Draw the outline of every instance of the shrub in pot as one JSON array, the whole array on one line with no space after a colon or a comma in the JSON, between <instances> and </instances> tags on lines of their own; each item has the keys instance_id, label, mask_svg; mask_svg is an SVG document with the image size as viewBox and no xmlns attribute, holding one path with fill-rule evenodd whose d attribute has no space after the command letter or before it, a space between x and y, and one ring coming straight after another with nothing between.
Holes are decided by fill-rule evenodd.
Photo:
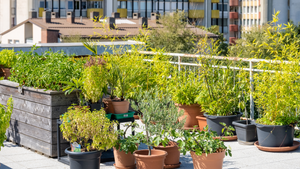
<instances>
[{"instance_id":1,"label":"shrub in pot","mask_svg":"<svg viewBox=\"0 0 300 169\"><path fill-rule=\"evenodd\" d=\"M2 146L3 148L4 146L3 142L6 140L6 131L8 128L10 124L11 115L13 110L13 101L12 97L10 97L7 102L7 107L4 107L6 106L0 104L0 135L0 151Z\"/></svg>"},{"instance_id":2,"label":"shrub in pot","mask_svg":"<svg viewBox=\"0 0 300 169\"><path fill-rule=\"evenodd\" d=\"M5 79L9 79L8 78L11 74L10 69L14 66L17 61L18 57L14 51L15 50L11 50L5 49L0 52L0 70L1 68L4 74Z\"/></svg>"},{"instance_id":3,"label":"shrub in pot","mask_svg":"<svg viewBox=\"0 0 300 169\"><path fill-rule=\"evenodd\" d=\"M87 169L85 168L94 169L99 169L100 165L100 157L102 151L110 149L114 146L118 136L116 131L113 129L115 122L111 122L106 116L106 112L102 109L98 111L96 110L92 112L85 106L80 109L77 109L73 107L69 107L68 111L60 117L62 124L60 127L63 137L64 138L72 143L77 142L76 143L81 146L75 147L76 152L72 152L70 148L65 149L65 153L69 155L70 165L70 169Z\"/></svg>"},{"instance_id":4,"label":"shrub in pot","mask_svg":"<svg viewBox=\"0 0 300 169\"><path fill-rule=\"evenodd\" d=\"M210 132L205 129L206 130L200 131L193 130L192 132L188 131L184 131L183 135L181 140L178 141L180 147L181 152L185 155L188 151L190 151L193 161L194 169L222 169L223 161L225 155L230 155L231 157L231 150L226 147L224 143L224 142L219 139L214 139L217 135L215 131Z\"/></svg>"},{"instance_id":5,"label":"shrub in pot","mask_svg":"<svg viewBox=\"0 0 300 169\"><path fill-rule=\"evenodd\" d=\"M165 162L167 162L166 164L173 158L175 158L175 163L177 164L168 164L171 165L179 165L179 155L178 148L174 141L170 140L170 136L178 129L182 127L185 121L178 122L178 117L182 115L184 112L179 112L170 98L166 96L162 97L162 95L154 92L154 89L143 94L140 91L137 97L138 104L132 101L132 107L136 110L140 110L143 114L142 120L146 126L144 128L146 136L145 142L148 146L148 150L138 150L134 152L137 162L137 169L151 169L153 168L160 169L164 168ZM171 156L174 154L170 154L170 157L165 158L168 154L166 151L176 152L177 149L177 153L174 157ZM152 151L151 146L156 146ZM154 138L155 134L157 136Z\"/></svg>"},{"instance_id":6,"label":"shrub in pot","mask_svg":"<svg viewBox=\"0 0 300 169\"><path fill-rule=\"evenodd\" d=\"M275 58L272 62L259 62L256 67L264 71L254 75L254 80L255 90L254 92L255 102L262 111L260 118L256 120L258 142L260 146L269 147L284 147L293 145L294 130L294 126L299 117L300 95L299 97L300 87L300 77L299 79L300 65L299 52L298 50L300 46L297 39L291 39L291 43L283 45L286 40L291 34L282 34L283 29L289 29L292 35L296 33L292 25L288 24L286 28L282 28L281 25L275 26L269 26L264 33L270 40L270 44L264 43L265 47L272 53L277 54ZM272 23L275 24L278 20L277 15L275 15Z\"/></svg>"},{"instance_id":7,"label":"shrub in pot","mask_svg":"<svg viewBox=\"0 0 300 169\"><path fill-rule=\"evenodd\" d=\"M199 94L202 90L201 89L201 84L203 83L198 75L190 71L184 72L186 71L182 71L180 72L175 72L171 78L169 82L169 90L172 95L172 99L176 104L177 107L178 105L178 111L184 111L184 115L179 118L179 121L186 119L186 121L184 125L185 128L193 128L193 127L198 125L198 121L196 117L197 116L203 116L203 113L199 104L197 104L196 99Z\"/></svg>"}]
</instances>

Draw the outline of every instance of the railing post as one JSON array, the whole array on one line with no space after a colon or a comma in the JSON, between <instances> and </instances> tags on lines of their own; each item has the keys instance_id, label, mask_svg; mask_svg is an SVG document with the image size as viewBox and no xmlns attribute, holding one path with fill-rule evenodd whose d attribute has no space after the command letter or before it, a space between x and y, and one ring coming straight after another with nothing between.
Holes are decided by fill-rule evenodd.
<instances>
[{"instance_id":1,"label":"railing post","mask_svg":"<svg viewBox=\"0 0 300 169\"><path fill-rule=\"evenodd\" d=\"M254 117L254 107L253 92L253 70L252 65L253 67L252 63L253 65L252 61L249 61L250 67L250 117L253 121Z\"/></svg>"},{"instance_id":2,"label":"railing post","mask_svg":"<svg viewBox=\"0 0 300 169\"><path fill-rule=\"evenodd\" d=\"M178 69L180 73L181 70L181 56L178 56Z\"/></svg>"}]
</instances>

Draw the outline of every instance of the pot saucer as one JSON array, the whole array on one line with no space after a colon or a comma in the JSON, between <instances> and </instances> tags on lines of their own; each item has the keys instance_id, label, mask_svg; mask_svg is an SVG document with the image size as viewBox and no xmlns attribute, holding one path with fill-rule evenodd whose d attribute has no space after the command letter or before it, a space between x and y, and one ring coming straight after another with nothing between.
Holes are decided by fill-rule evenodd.
<instances>
[{"instance_id":1,"label":"pot saucer","mask_svg":"<svg viewBox=\"0 0 300 169\"><path fill-rule=\"evenodd\" d=\"M136 165L131 166L127 167L121 167L117 166L114 164L113 164L116 169L135 169L136 167Z\"/></svg>"},{"instance_id":2,"label":"pot saucer","mask_svg":"<svg viewBox=\"0 0 300 169\"><path fill-rule=\"evenodd\" d=\"M175 168L179 168L181 164L181 162L178 163L178 164L164 165L164 169Z\"/></svg>"},{"instance_id":3,"label":"pot saucer","mask_svg":"<svg viewBox=\"0 0 300 169\"><path fill-rule=\"evenodd\" d=\"M257 148L263 151L272 152L284 152L296 150L300 145L300 142L296 141L293 141L293 146L281 147L264 147L259 145L258 141L257 140L254 144Z\"/></svg>"},{"instance_id":4,"label":"pot saucer","mask_svg":"<svg viewBox=\"0 0 300 169\"><path fill-rule=\"evenodd\" d=\"M225 141L236 141L237 139L237 135L233 135L235 136L222 136L222 139L220 140ZM221 138L219 135L218 137L214 137L214 139L220 139Z\"/></svg>"}]
</instances>

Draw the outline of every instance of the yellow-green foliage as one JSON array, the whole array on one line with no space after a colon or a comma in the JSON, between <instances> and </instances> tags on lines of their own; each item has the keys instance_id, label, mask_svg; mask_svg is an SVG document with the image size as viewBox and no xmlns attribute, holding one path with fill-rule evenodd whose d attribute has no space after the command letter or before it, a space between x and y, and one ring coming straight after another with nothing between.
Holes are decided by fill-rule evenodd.
<instances>
[{"instance_id":1,"label":"yellow-green foliage","mask_svg":"<svg viewBox=\"0 0 300 169\"><path fill-rule=\"evenodd\" d=\"M16 62L18 58L18 57L13 50L12 50L5 49L1 51L0 54L0 65L2 65L7 68L11 68Z\"/></svg>"},{"instance_id":2,"label":"yellow-green foliage","mask_svg":"<svg viewBox=\"0 0 300 169\"><path fill-rule=\"evenodd\" d=\"M289 36L295 32L292 25L288 24L283 27L281 26L283 25L269 26L262 35L269 39L269 43L262 43L263 47L267 49L272 54L274 59L272 63L266 62L262 62L258 63L257 68L265 71L258 73L254 75L255 89L254 93L256 104L262 109L263 117L257 120L260 124L275 125L288 125L297 121L297 115L300 105L300 75L299 77L300 69L299 47L298 38L290 39L289 45L284 43ZM275 15L272 24L275 25L278 20L277 15ZM282 34L283 30L289 29L291 33ZM285 62L284 60L288 61L290 62Z\"/></svg>"},{"instance_id":3,"label":"yellow-green foliage","mask_svg":"<svg viewBox=\"0 0 300 169\"><path fill-rule=\"evenodd\" d=\"M0 151L2 146L3 147L4 146L3 143L6 139L6 134L5 136L6 131L10 124L10 120L13 109L13 100L11 96L7 102L7 108L4 106L0 104Z\"/></svg>"},{"instance_id":4,"label":"yellow-green foliage","mask_svg":"<svg viewBox=\"0 0 300 169\"><path fill-rule=\"evenodd\" d=\"M91 112L87 107L78 108L71 106L65 114L63 114L60 118L63 123L60 127L63 137L68 141L72 142L77 142L83 146L88 150L86 151L95 150L107 150L113 147L117 139L117 132L113 129L115 122L111 122L107 117L106 119L106 114L104 110L96 111ZM92 140L92 143L88 143L89 140Z\"/></svg>"}]
</instances>

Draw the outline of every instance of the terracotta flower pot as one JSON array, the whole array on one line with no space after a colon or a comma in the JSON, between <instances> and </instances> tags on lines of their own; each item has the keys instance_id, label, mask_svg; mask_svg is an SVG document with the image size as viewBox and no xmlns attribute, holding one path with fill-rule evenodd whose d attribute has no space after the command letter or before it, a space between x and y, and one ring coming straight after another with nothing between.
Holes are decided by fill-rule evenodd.
<instances>
[{"instance_id":1,"label":"terracotta flower pot","mask_svg":"<svg viewBox=\"0 0 300 169\"><path fill-rule=\"evenodd\" d=\"M136 168L135 159L134 155L133 154L129 152L130 153L126 154L125 151L121 151L117 150L114 146L113 151L114 149L114 153L115 165L114 163L115 168L120 169L134 169Z\"/></svg>"},{"instance_id":2,"label":"terracotta flower pot","mask_svg":"<svg viewBox=\"0 0 300 169\"><path fill-rule=\"evenodd\" d=\"M109 98L105 98L104 97L103 102L105 105L105 110L107 113L111 113L114 114L115 112L114 113L114 108L112 102L113 101Z\"/></svg>"},{"instance_id":3,"label":"terracotta flower pot","mask_svg":"<svg viewBox=\"0 0 300 169\"><path fill-rule=\"evenodd\" d=\"M138 150L134 152L134 154L136 161L136 165L137 169L163 169L164 167L164 161L166 157L168 154L167 152L160 150L151 150L151 156L148 155L148 150Z\"/></svg>"},{"instance_id":4,"label":"terracotta flower pot","mask_svg":"<svg viewBox=\"0 0 300 169\"><path fill-rule=\"evenodd\" d=\"M200 116L203 115L203 111L202 113L200 105L197 104L189 105L176 104L176 107L177 105L179 111L183 110L184 111L184 115L180 117L179 116L179 121L183 120L186 116L186 121L184 125L185 128L193 128L194 126L198 126L198 119L197 121L196 116Z\"/></svg>"},{"instance_id":5,"label":"terracotta flower pot","mask_svg":"<svg viewBox=\"0 0 300 169\"><path fill-rule=\"evenodd\" d=\"M225 156L225 151L218 153L216 153L208 154L207 157L205 153L204 153L200 156L196 155L195 152L191 151L191 156L193 160L193 163L194 169L222 169L223 164L223 160Z\"/></svg>"},{"instance_id":6,"label":"terracotta flower pot","mask_svg":"<svg viewBox=\"0 0 300 169\"><path fill-rule=\"evenodd\" d=\"M11 75L10 68L1 68L3 73L4 73L4 78L7 79L9 79L7 78Z\"/></svg>"},{"instance_id":7,"label":"terracotta flower pot","mask_svg":"<svg viewBox=\"0 0 300 169\"><path fill-rule=\"evenodd\" d=\"M119 114L128 113L129 109L129 102L125 100L123 101L114 101L113 99L112 103L114 110L114 114Z\"/></svg>"},{"instance_id":8,"label":"terracotta flower pot","mask_svg":"<svg viewBox=\"0 0 300 169\"><path fill-rule=\"evenodd\" d=\"M170 142L172 143L168 145L170 146L163 147L165 146L161 146L153 147L153 149L158 150L162 150L167 152L169 154L166 157L165 162L164 160L165 166L165 168L178 168L180 165L180 155L179 148L175 142Z\"/></svg>"},{"instance_id":9,"label":"terracotta flower pot","mask_svg":"<svg viewBox=\"0 0 300 169\"><path fill-rule=\"evenodd\" d=\"M204 130L204 127L208 125L207 124L206 117L204 116L196 116L196 117L198 121L198 125L200 130Z\"/></svg>"}]
</instances>

